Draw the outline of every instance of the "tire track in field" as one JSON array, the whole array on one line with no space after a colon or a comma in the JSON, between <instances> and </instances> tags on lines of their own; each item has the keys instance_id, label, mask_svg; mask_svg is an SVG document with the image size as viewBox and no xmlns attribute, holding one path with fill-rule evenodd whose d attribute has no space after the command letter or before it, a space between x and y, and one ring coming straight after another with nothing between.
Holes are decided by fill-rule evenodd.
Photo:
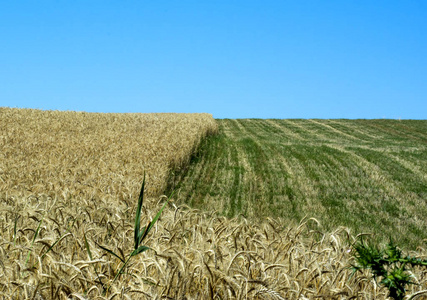
<instances>
[{"instance_id":1,"label":"tire track in field","mask_svg":"<svg viewBox=\"0 0 427 300\"><path fill-rule=\"evenodd\" d=\"M257 188L257 178L253 167L249 160L248 152L243 151L242 147L237 147L237 157L239 164L242 168L242 174L241 172L239 191L240 192L238 196L242 213L245 216L256 215L258 210L255 206L256 202Z\"/></svg>"},{"instance_id":2,"label":"tire track in field","mask_svg":"<svg viewBox=\"0 0 427 300\"><path fill-rule=\"evenodd\" d=\"M254 138L257 140L265 140L266 138L265 129L259 124L260 120L244 119L240 120L239 119L240 126L241 125L243 136L245 136L245 138Z\"/></svg>"},{"instance_id":3,"label":"tire track in field","mask_svg":"<svg viewBox=\"0 0 427 300\"><path fill-rule=\"evenodd\" d=\"M245 132L251 134L251 137L256 140L257 146L261 149L265 157L272 157L276 160L268 159L264 159L265 161L264 166L269 166L268 169L273 170L276 164L276 168L278 164L277 155L273 153L271 145L268 147L262 145L261 141L266 140L267 132L261 125L255 123L261 123L261 120L255 122L254 120L249 121L243 120L238 121L244 128ZM312 182L305 180L305 184L304 184L299 184L300 188L304 191L302 192L299 200L303 202L302 206L307 207L313 205L309 203L306 200L315 197L319 198L319 191ZM324 164L327 157L331 161L335 161L336 173L339 168L343 168L334 156L330 155L323 155L323 160L314 161L309 164L305 164L305 167L299 169L299 173L304 175L299 176L301 182L303 177L310 178L306 170L314 169L319 165ZM260 189L264 190L267 189L271 182L275 181L279 182L279 186L286 185L283 180L274 177L276 172L261 171L257 173L262 182L266 182L265 186ZM336 175L334 181L333 179L334 172L330 171L327 173L321 173L320 169L310 172L318 173L317 178L323 177L331 179L335 186L344 185L343 180L340 180ZM268 202L274 202L270 194L264 200ZM282 161L293 161L294 166L299 161L294 159L292 160L288 158ZM306 133L309 135L314 135L310 129L305 128ZM322 145L318 140L312 142L311 148L312 147L317 144ZM318 138L322 139L323 137L316 134ZM255 166L261 170L264 167ZM293 206L293 211L295 211L297 206ZM378 185L378 180L376 180L376 185ZM323 211L328 207L323 207ZM285 200L284 196L281 200ZM345 144L345 141L340 143ZM306 196L311 195L311 198ZM322 188L322 182L320 186ZM273 133L273 138L275 137Z\"/></svg>"},{"instance_id":4,"label":"tire track in field","mask_svg":"<svg viewBox=\"0 0 427 300\"><path fill-rule=\"evenodd\" d=\"M283 155L282 143L278 144L277 140L284 137L274 133L268 135L268 123L263 120L245 120L240 122L246 127L246 132L250 134L248 137L252 139L252 146L243 150L252 154L252 164L258 180L259 197L269 209L297 223L304 216L302 207L311 206L317 192L312 186L307 185L307 177L304 170L297 159L289 158L285 159ZM258 158L260 163L256 162L253 157L257 151ZM302 175L294 176L297 170ZM266 210L259 208L259 212ZM288 165L292 162L292 168Z\"/></svg>"},{"instance_id":5,"label":"tire track in field","mask_svg":"<svg viewBox=\"0 0 427 300\"><path fill-rule=\"evenodd\" d=\"M259 181L260 198L273 210L280 211L286 215L288 219L292 219L297 222L304 216L302 207L308 208L316 206L314 200L319 192L307 181L307 175L299 160L294 157L285 158L281 155L282 150L278 144L277 146L277 141L282 141L284 135L280 135L273 132L270 136L267 127L268 123L263 120L239 120L245 128L245 131L253 141L262 157L263 163L252 163L257 172L257 177ZM244 150L249 152L254 150L248 149ZM292 167L288 166L291 161ZM292 141L291 145L297 141ZM294 173L298 173L297 177Z\"/></svg>"},{"instance_id":6,"label":"tire track in field","mask_svg":"<svg viewBox=\"0 0 427 300\"><path fill-rule=\"evenodd\" d=\"M420 238L427 238L427 225L424 218L420 218L421 215L427 215L427 209L425 200L410 193L401 190L399 181L394 180L392 175L376 163L372 162L364 155L359 152L364 151L378 152L372 149L368 150L355 148L347 149L336 145L335 148L352 156L353 160L367 177L368 191L370 193L375 192L368 199L355 208L355 212L365 212L365 215L361 214L362 222L358 225L359 230L372 230L375 228L381 228L382 234L397 237L396 240L415 246L415 241ZM364 223L369 221L369 225ZM405 198L404 202L400 201ZM376 193L374 189L378 189Z\"/></svg>"},{"instance_id":7,"label":"tire track in field","mask_svg":"<svg viewBox=\"0 0 427 300\"><path fill-rule=\"evenodd\" d=\"M241 138L235 142L237 143L239 149L240 157L243 157L248 169L252 171L248 177L254 181L249 183L249 186L245 189L253 192L253 196L248 198L254 200L250 205L250 211L252 211L259 215L265 214L266 208L271 201L272 200L266 199L267 190L269 186L267 183L271 181L265 165L267 158L265 151L260 145L259 140L264 136L260 134L263 130L256 130L255 125L251 120L238 120L241 126L242 132ZM247 197L247 195L242 195L242 197Z\"/></svg>"},{"instance_id":8,"label":"tire track in field","mask_svg":"<svg viewBox=\"0 0 427 300\"><path fill-rule=\"evenodd\" d=\"M398 233L407 244L413 246L417 238L427 238L427 230L422 214L427 214L426 198L421 190L425 184L424 159L425 147L420 142L403 140L381 131L376 137L371 126L364 127L365 121L336 120L332 122L319 120L218 120L221 138L212 140L192 174L191 187L186 189L187 198L199 208L217 211L230 217L242 214L251 219L263 219L268 216L279 217L289 224L296 224L305 216L317 218L324 226L324 231L340 226L348 226L357 232L375 232L382 238ZM351 123L356 129L352 138Z\"/></svg>"},{"instance_id":9,"label":"tire track in field","mask_svg":"<svg viewBox=\"0 0 427 300\"><path fill-rule=\"evenodd\" d=\"M280 120L284 127L286 127L293 132L295 133L293 134L297 134L300 136L300 140L303 141L309 141L315 139L316 137L311 135L311 133L301 126L302 125L297 124L298 120L292 119L283 119L285 120Z\"/></svg>"},{"instance_id":10,"label":"tire track in field","mask_svg":"<svg viewBox=\"0 0 427 300\"><path fill-rule=\"evenodd\" d=\"M381 194L380 190L371 189L375 182L366 176L366 170L361 169L359 163L349 153L338 146L327 145L322 147L322 152L317 165L319 174L322 169L325 173L320 176L320 186L321 192L318 197L321 203L324 203L336 226L351 224L359 230L364 231L370 228L365 226L365 222L371 222L367 218L372 210L372 202L371 198L376 198ZM322 167L323 163L327 165ZM322 217L328 217L327 214Z\"/></svg>"},{"instance_id":11,"label":"tire track in field","mask_svg":"<svg viewBox=\"0 0 427 300\"><path fill-rule=\"evenodd\" d=\"M347 125L347 120L323 120L333 125L329 125L335 128L335 127L339 127L343 131L351 132L354 136L359 136L358 138L363 141L366 142L371 142L379 138L378 134L374 135L374 132L370 133L369 133L368 129L370 129L366 126L363 126L363 131L361 127L362 125L362 121L360 120L356 120L352 121L351 125Z\"/></svg>"},{"instance_id":12,"label":"tire track in field","mask_svg":"<svg viewBox=\"0 0 427 300\"><path fill-rule=\"evenodd\" d=\"M341 135L351 140L361 140L353 135L348 134L329 125L316 120L311 119L307 120L312 123L316 124L325 128L326 130L331 131L335 134Z\"/></svg>"},{"instance_id":13,"label":"tire track in field","mask_svg":"<svg viewBox=\"0 0 427 300\"><path fill-rule=\"evenodd\" d=\"M238 120L234 119L225 119L220 121L222 132L228 137L233 140L235 140L239 138L239 133L243 131L244 131L244 129L241 125Z\"/></svg>"},{"instance_id":14,"label":"tire track in field","mask_svg":"<svg viewBox=\"0 0 427 300\"><path fill-rule=\"evenodd\" d=\"M427 148L423 149L424 148L417 148L417 149L405 151L405 159L408 163L421 172L421 173L424 177L427 176L427 165L427 160L423 161L419 158L423 157L421 158L427 157Z\"/></svg>"},{"instance_id":15,"label":"tire track in field","mask_svg":"<svg viewBox=\"0 0 427 300\"><path fill-rule=\"evenodd\" d=\"M246 130L238 120L224 120L221 124L229 145L227 147L228 151L228 157L226 165L227 173L224 177L226 179L221 186L229 191L221 201L222 213L230 217L240 213L246 215L249 210L251 210L251 202L245 200L246 191L250 185L250 179L252 175L251 169L244 152L240 148L236 140L240 139L239 135L235 136L237 132L243 132Z\"/></svg>"},{"instance_id":16,"label":"tire track in field","mask_svg":"<svg viewBox=\"0 0 427 300\"><path fill-rule=\"evenodd\" d=\"M427 142L427 138L424 132L418 132L418 130L414 129L408 125L406 127L407 121L404 125L401 121L397 121L395 126L390 126L390 120L375 120L376 122L370 119L369 123L367 120L367 125L383 133L387 136L393 136L397 138L402 141L408 141L409 139L426 144ZM412 121L416 122L415 120Z\"/></svg>"},{"instance_id":17,"label":"tire track in field","mask_svg":"<svg viewBox=\"0 0 427 300\"><path fill-rule=\"evenodd\" d=\"M305 142L309 144L324 143L337 143L336 135L326 134L324 130L320 130L324 127L319 126L319 124L308 122L311 120L292 119L290 120L283 120L284 123L293 130L298 132L303 137Z\"/></svg>"},{"instance_id":18,"label":"tire track in field","mask_svg":"<svg viewBox=\"0 0 427 300\"><path fill-rule=\"evenodd\" d=\"M276 128L286 136L291 141L297 141L299 142L304 140L304 139L301 135L290 130L290 129L283 125L283 122L279 122L282 120L278 120L272 119L274 120L266 120L267 123Z\"/></svg>"},{"instance_id":19,"label":"tire track in field","mask_svg":"<svg viewBox=\"0 0 427 300\"><path fill-rule=\"evenodd\" d=\"M297 222L307 215L305 212L314 211L324 213L324 207L318 204L316 200L319 193L318 189L313 186L310 181L305 168L300 160L293 156L287 155L284 154L285 149L280 149L282 150L280 154L276 156L278 158L275 162L281 165L283 170L289 175L285 188L285 196L284 200L289 202L291 208L291 212L287 212L286 215L287 219L291 220L292 219ZM310 217L319 217L314 214L311 214Z\"/></svg>"},{"instance_id":20,"label":"tire track in field","mask_svg":"<svg viewBox=\"0 0 427 300\"><path fill-rule=\"evenodd\" d=\"M221 174L221 167L220 167L223 162L224 156L217 154L224 149L219 145L221 142L221 138L219 138L209 147L204 153L200 154L207 159L201 167L205 172L205 178L199 178L198 181L203 182L205 187L198 196L199 198L203 198L203 206L205 206L209 203L215 203L217 198L219 194L214 187L218 186L218 179L223 178L223 174ZM223 158L218 160L217 157ZM215 209L219 209L217 206Z\"/></svg>"},{"instance_id":21,"label":"tire track in field","mask_svg":"<svg viewBox=\"0 0 427 300\"><path fill-rule=\"evenodd\" d=\"M293 192L289 191L283 192L289 185L286 183L288 179L282 165L278 163L275 159L274 149L269 144L262 142L271 138L275 138L275 134L269 137L266 124L262 124L263 120L239 120L241 134L237 135L241 138L237 141L239 152L239 159L245 167L245 170L250 170L248 174L246 171L242 178L249 178L249 185L243 180L245 187L246 194L242 197L246 201L253 202L249 206L251 211L255 212L257 216L269 215L268 211L272 209L277 209L278 206L283 207L283 203L284 193L293 201ZM278 177L274 175L279 172L284 176ZM278 130L276 134L281 133Z\"/></svg>"},{"instance_id":22,"label":"tire track in field","mask_svg":"<svg viewBox=\"0 0 427 300\"><path fill-rule=\"evenodd\" d=\"M334 217L344 222L347 216L358 230L365 231L371 228L365 224L376 227L386 223L388 217L381 214L382 201L386 198L395 199L399 195L393 187L395 183L388 179L387 175L379 168L354 152L345 149L339 146L330 146L336 151L324 154L337 162L335 166L341 168L333 172L335 181L331 181L333 189L326 189L326 195L322 198L331 199L335 199L340 207ZM339 152L344 154L342 162L338 162ZM373 215L374 212L380 215Z\"/></svg>"},{"instance_id":23,"label":"tire track in field","mask_svg":"<svg viewBox=\"0 0 427 300\"><path fill-rule=\"evenodd\" d=\"M427 185L427 172L422 170L421 167L418 166L414 164L407 160L401 158L401 157L394 154L388 153L383 153L383 155L384 155L390 159L400 164L409 171L415 174L416 175ZM427 192L427 188L426 186L426 190Z\"/></svg>"},{"instance_id":24,"label":"tire track in field","mask_svg":"<svg viewBox=\"0 0 427 300\"><path fill-rule=\"evenodd\" d=\"M363 220L373 222L379 226L386 224L392 228L388 214L393 214L398 217L406 212L400 209L393 199L398 199L401 195L396 186L395 181L387 177L388 174L379 168L377 172L371 173L369 178L363 178L356 180L352 188L358 191L354 193L349 188L345 188L346 180L352 180L348 176L341 180L342 174L337 176L339 168L345 169L345 172L352 173L340 162L338 162L335 155L322 153L323 157L303 166L303 176L311 178L307 170L312 170L309 172L317 173L318 178L324 177L330 179L321 181L318 189L313 182L307 181L304 190L305 193L302 206L307 207L313 204L307 202L307 194L315 195L317 204L316 214L320 214L332 208L334 212L334 218L337 218L336 214L341 211L342 217L346 214L352 214L356 212L353 218L356 222L359 217ZM330 135L315 133L312 128L304 126L307 136L316 136L318 139L311 142L309 147L315 147L315 145L326 145L321 141ZM335 161L335 171L331 167L328 173L322 173L318 166L324 163L327 157L331 161ZM334 135L331 145L347 145L348 135L344 135L345 139L339 139L333 131L329 131ZM365 185L377 187L378 191L366 189L363 193L368 193L366 197L357 193L363 192L363 188L359 191L357 184L359 182ZM347 198L346 193L354 194L350 203L341 202L346 205L340 210L340 201L342 201ZM372 210L378 211L383 217L367 219L366 218ZM260 129L254 134L261 137L265 140L264 131ZM319 188L325 188L333 193L328 197L328 193L320 192ZM319 209L319 202L322 198L324 194L325 206ZM343 197L342 200L336 199L335 201L331 199L333 195ZM371 229L366 224L360 223L360 228ZM366 173L369 168L374 168L370 164L361 173ZM352 165L360 168L357 158ZM368 150L373 146L365 145L364 148ZM248 130L254 132L256 127L252 125L252 129ZM377 199L369 199L369 195L370 195ZM381 212L383 208L390 211ZM336 188L340 186L344 186L344 188ZM390 200L384 200L385 197ZM326 184L331 181L330 185ZM341 190L341 194L337 192Z\"/></svg>"},{"instance_id":25,"label":"tire track in field","mask_svg":"<svg viewBox=\"0 0 427 300\"><path fill-rule=\"evenodd\" d=\"M214 146L215 147L210 147L209 156L209 162L210 162L208 166L204 166L209 172L209 177L206 181L210 181L208 189L208 193L204 197L206 198L203 205L207 205L207 203L217 203L221 195L220 189L221 185L220 179L226 177L223 174L223 167L222 167L225 162L223 156L218 154L220 149L224 149L218 144L222 141L218 141ZM225 211L223 206L218 207L211 208L220 211ZM223 159L217 159L217 157L221 157Z\"/></svg>"}]
</instances>

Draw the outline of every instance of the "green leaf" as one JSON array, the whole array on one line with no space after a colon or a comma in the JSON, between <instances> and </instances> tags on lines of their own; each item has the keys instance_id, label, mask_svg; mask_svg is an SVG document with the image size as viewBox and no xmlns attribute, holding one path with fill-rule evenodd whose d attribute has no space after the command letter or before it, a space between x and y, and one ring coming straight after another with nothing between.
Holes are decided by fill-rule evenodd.
<instances>
[{"instance_id":1,"label":"green leaf","mask_svg":"<svg viewBox=\"0 0 427 300\"><path fill-rule=\"evenodd\" d=\"M140 227L141 211L143 202L143 198L145 185L145 171L142 185L139 198L138 200L138 204L135 219L134 238L134 249L137 249L139 245L140 237Z\"/></svg>"},{"instance_id":2,"label":"green leaf","mask_svg":"<svg viewBox=\"0 0 427 300\"><path fill-rule=\"evenodd\" d=\"M84 234L85 245L89 256L90 260L93 260L89 245L86 237L85 232L83 232Z\"/></svg>"},{"instance_id":3,"label":"green leaf","mask_svg":"<svg viewBox=\"0 0 427 300\"><path fill-rule=\"evenodd\" d=\"M144 226L143 229L139 232L138 241L138 246L140 245L143 240L146 236L148 232L147 233L147 228L149 227L150 223L150 221L147 225L147 226Z\"/></svg>"},{"instance_id":4,"label":"green leaf","mask_svg":"<svg viewBox=\"0 0 427 300\"><path fill-rule=\"evenodd\" d=\"M166 202L164 204L160 210L156 215L152 221L150 222L147 230L142 239L147 235L159 218L162 212L168 203L170 198L168 198Z\"/></svg>"},{"instance_id":5,"label":"green leaf","mask_svg":"<svg viewBox=\"0 0 427 300\"><path fill-rule=\"evenodd\" d=\"M147 226L145 226L143 232L141 232L141 236L140 243L143 241L148 234L148 232L151 230L150 225L151 227L151 222L148 222Z\"/></svg>"},{"instance_id":6,"label":"green leaf","mask_svg":"<svg viewBox=\"0 0 427 300\"><path fill-rule=\"evenodd\" d=\"M37 237L42 223L44 218L44 216L43 216L39 223L33 238L31 245L30 251L28 253L27 258L24 265L26 265L28 263L30 256L30 254L32 251L34 243Z\"/></svg>"},{"instance_id":7,"label":"green leaf","mask_svg":"<svg viewBox=\"0 0 427 300\"><path fill-rule=\"evenodd\" d=\"M32 241L32 245L33 245L35 240L37 237L42 223L44 218L44 215L41 220L42 221L40 221L34 236Z\"/></svg>"},{"instance_id":8,"label":"green leaf","mask_svg":"<svg viewBox=\"0 0 427 300\"><path fill-rule=\"evenodd\" d=\"M106 251L114 256L118 258L124 263L125 263L125 259L120 257L120 256L115 253L107 248L104 247L95 242L97 246Z\"/></svg>"},{"instance_id":9,"label":"green leaf","mask_svg":"<svg viewBox=\"0 0 427 300\"><path fill-rule=\"evenodd\" d=\"M139 254L145 251L150 249L150 248L146 246L142 246L138 248L132 252L131 256L134 256Z\"/></svg>"},{"instance_id":10,"label":"green leaf","mask_svg":"<svg viewBox=\"0 0 427 300\"><path fill-rule=\"evenodd\" d=\"M15 246L17 231L17 223L19 216L16 215L15 217L14 224L14 246Z\"/></svg>"},{"instance_id":11,"label":"green leaf","mask_svg":"<svg viewBox=\"0 0 427 300\"><path fill-rule=\"evenodd\" d=\"M41 258L45 258L43 257L48 254L53 248L56 244L60 242L63 238L69 234L71 233L66 233L64 234L50 246L46 252L41 256Z\"/></svg>"}]
</instances>

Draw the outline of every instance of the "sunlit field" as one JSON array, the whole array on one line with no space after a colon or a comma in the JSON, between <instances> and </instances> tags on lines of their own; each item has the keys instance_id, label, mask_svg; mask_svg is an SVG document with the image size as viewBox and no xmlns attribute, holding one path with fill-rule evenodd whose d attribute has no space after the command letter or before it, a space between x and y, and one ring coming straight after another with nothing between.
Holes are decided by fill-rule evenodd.
<instances>
[{"instance_id":1,"label":"sunlit field","mask_svg":"<svg viewBox=\"0 0 427 300\"><path fill-rule=\"evenodd\" d=\"M387 242L390 236L401 245L414 249L427 246L427 121L409 120L259 120L250 119L230 120L218 120L219 134L204 142L200 155L193 157L193 163L183 178L176 178L177 184L171 182L171 186L180 190L180 199L193 207L213 209L229 217L242 215L248 218L261 220L267 217L280 217L288 224L296 225L304 216L317 218L326 232L342 225L351 228L353 234L373 232L380 242Z\"/></svg>"},{"instance_id":2,"label":"sunlit field","mask_svg":"<svg viewBox=\"0 0 427 300\"><path fill-rule=\"evenodd\" d=\"M426 123L404 123L391 129L379 121L368 126L350 121L214 120L210 114L105 114L0 108L0 299L387 299L387 290L372 280L368 272L351 275L352 245L369 227L354 221L358 216L349 216L348 223L343 222L345 213L363 211L372 228L381 225L384 232L406 233L402 228L413 226L425 231L422 217L425 213ZM144 242L150 249L132 258L122 273L118 273L127 254L133 251L137 202L145 172L146 182L141 218L141 228L154 218L173 189L174 194ZM417 285L409 286L408 295L427 290L426 269L414 268ZM408 254L425 259L427 254L421 231L419 245ZM414 245L415 230L407 230L408 244ZM385 199L390 199L390 212L381 209ZM371 210L380 214L377 221L369 214ZM112 250L117 256L105 251L103 247ZM342 201L348 193L348 203ZM334 197L340 205L332 203Z\"/></svg>"}]
</instances>

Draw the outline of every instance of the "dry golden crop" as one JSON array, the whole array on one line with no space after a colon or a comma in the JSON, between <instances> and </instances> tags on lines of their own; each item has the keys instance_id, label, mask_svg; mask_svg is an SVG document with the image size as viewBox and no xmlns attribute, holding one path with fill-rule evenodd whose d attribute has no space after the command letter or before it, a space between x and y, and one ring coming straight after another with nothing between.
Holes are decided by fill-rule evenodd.
<instances>
[{"instance_id":1,"label":"dry golden crop","mask_svg":"<svg viewBox=\"0 0 427 300\"><path fill-rule=\"evenodd\" d=\"M165 189L170 172L185 166L202 137L216 132L216 123L209 114L101 114L0 108L0 299L362 299L385 299L387 291L371 280L368 273L349 276L350 244L355 240L344 227L330 233L308 229L318 222L313 219L303 220L298 227L288 227L279 220L268 219L262 223L249 223L244 219L227 219L212 212L203 212L170 202L146 240L146 245L152 248L130 262L125 271L107 292L105 288L111 284L121 264L120 259L101 249L98 245L105 246L124 257L132 248L136 204L144 170L147 175L147 199L144 203L142 223L147 224L166 200L159 196ZM414 273L420 285L411 287L410 294L427 289L427 273L415 268ZM427 253L420 249L419 258Z\"/></svg>"}]
</instances>

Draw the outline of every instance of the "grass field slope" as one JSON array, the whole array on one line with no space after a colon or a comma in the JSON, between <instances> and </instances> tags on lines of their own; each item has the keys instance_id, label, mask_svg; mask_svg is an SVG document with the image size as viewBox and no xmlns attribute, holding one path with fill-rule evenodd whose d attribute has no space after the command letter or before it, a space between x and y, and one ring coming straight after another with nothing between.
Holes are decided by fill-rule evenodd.
<instances>
[{"instance_id":1,"label":"grass field slope","mask_svg":"<svg viewBox=\"0 0 427 300\"><path fill-rule=\"evenodd\" d=\"M189 169L177 175L171 186L179 190L179 199L196 208L214 209L229 217L241 215L251 218L281 217L287 224L296 224L305 216L316 218L327 231L344 225L350 227L353 233L370 232L385 242L390 236L403 245L413 248L427 244L427 120L278 120L244 119L232 120L218 120L219 134L206 141Z\"/></svg>"}]
</instances>

